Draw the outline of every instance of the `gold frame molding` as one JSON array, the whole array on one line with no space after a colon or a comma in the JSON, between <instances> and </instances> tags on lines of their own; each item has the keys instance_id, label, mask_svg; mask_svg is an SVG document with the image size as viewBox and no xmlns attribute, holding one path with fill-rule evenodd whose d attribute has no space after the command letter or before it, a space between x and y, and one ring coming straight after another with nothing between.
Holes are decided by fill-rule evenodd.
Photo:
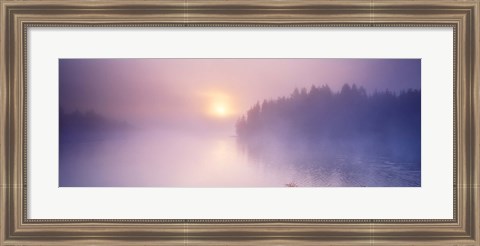
<instances>
[{"instance_id":1,"label":"gold frame molding","mask_svg":"<svg viewBox=\"0 0 480 246\"><path fill-rule=\"evenodd\" d=\"M479 81L480 63L480 0L356 0L339 1L323 0L194 0L168 0L162 1L140 0L93 0L89 1L35 0L0 0L0 214L0 245L197 245L323 245L480 245L480 191L479 187L480 133ZM137 27L150 26L173 27L237 27L241 26L288 27L321 26L336 27L452 27L454 31L454 147L454 167L453 204L454 218L446 220L273 220L80 220L40 220L27 218L27 189L28 181L26 173L27 113L27 28L44 27Z\"/></svg>"}]
</instances>

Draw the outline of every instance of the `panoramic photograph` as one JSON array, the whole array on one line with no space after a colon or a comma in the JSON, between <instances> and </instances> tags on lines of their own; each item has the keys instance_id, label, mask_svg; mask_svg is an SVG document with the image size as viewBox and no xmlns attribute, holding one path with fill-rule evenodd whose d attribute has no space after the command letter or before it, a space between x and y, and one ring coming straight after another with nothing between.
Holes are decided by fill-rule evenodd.
<instances>
[{"instance_id":1,"label":"panoramic photograph","mask_svg":"<svg viewBox=\"0 0 480 246\"><path fill-rule=\"evenodd\" d=\"M171 187L189 188L338 187L421 187L421 59L416 59L168 59L59 59L59 187Z\"/></svg>"}]
</instances>

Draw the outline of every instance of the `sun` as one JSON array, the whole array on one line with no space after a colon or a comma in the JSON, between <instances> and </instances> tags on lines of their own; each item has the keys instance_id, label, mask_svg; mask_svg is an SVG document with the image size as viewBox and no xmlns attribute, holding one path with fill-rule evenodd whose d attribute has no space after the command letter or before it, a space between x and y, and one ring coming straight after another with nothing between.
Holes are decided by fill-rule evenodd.
<instances>
[{"instance_id":1,"label":"sun","mask_svg":"<svg viewBox=\"0 0 480 246\"><path fill-rule=\"evenodd\" d=\"M227 110L225 105L223 104L216 104L214 107L214 109L215 113L219 116L225 116L227 114Z\"/></svg>"},{"instance_id":2,"label":"sun","mask_svg":"<svg viewBox=\"0 0 480 246\"><path fill-rule=\"evenodd\" d=\"M199 94L204 102L202 109L206 116L213 119L222 120L230 119L236 115L235 102L232 96L224 91L214 90L207 90L199 92Z\"/></svg>"},{"instance_id":3,"label":"sun","mask_svg":"<svg viewBox=\"0 0 480 246\"><path fill-rule=\"evenodd\" d=\"M212 115L219 118L223 118L229 116L230 112L230 110L229 105L225 102L213 102L211 106L211 111Z\"/></svg>"}]
</instances>

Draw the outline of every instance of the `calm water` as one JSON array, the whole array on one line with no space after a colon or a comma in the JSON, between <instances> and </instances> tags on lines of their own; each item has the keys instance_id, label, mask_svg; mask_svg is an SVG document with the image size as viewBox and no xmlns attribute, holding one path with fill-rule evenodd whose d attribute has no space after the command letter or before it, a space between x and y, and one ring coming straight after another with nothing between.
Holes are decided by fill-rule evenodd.
<instances>
[{"instance_id":1,"label":"calm water","mask_svg":"<svg viewBox=\"0 0 480 246\"><path fill-rule=\"evenodd\" d=\"M287 146L275 146L260 154L239 145L235 137L224 135L205 134L201 136L169 132L154 131L144 132L139 131L126 135L98 136L94 138L84 138L80 141L63 141L60 150L60 186L93 187L97 186L146 187L284 187L288 186L309 187L420 186L420 164L406 161L384 154L366 150L358 150L354 147L343 148L336 145L304 148L294 144Z\"/></svg>"}]
</instances>

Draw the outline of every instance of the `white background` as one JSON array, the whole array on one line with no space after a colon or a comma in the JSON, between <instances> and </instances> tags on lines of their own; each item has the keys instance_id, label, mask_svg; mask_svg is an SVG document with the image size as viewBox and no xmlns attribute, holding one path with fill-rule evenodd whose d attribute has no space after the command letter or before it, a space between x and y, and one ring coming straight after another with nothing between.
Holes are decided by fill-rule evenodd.
<instances>
[{"instance_id":1,"label":"white background","mask_svg":"<svg viewBox=\"0 0 480 246\"><path fill-rule=\"evenodd\" d=\"M29 27L28 35L28 218L33 219L197 219L205 218L247 219L451 219L453 215L453 28L53 28ZM422 58L422 186L418 188L58 188L58 58Z\"/></svg>"}]
</instances>

